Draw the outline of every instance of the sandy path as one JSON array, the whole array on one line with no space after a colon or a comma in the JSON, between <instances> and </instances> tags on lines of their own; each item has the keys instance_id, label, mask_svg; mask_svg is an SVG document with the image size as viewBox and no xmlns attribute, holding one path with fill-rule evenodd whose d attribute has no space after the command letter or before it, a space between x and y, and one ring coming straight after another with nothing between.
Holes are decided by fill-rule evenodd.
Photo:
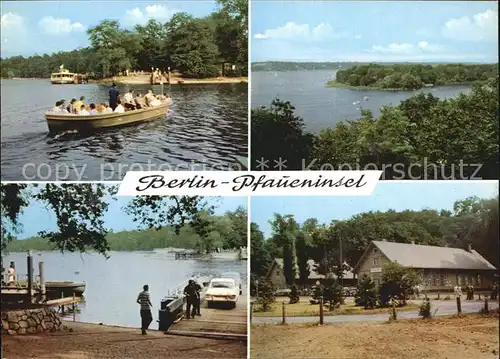
<instances>
[{"instance_id":1,"label":"sandy path","mask_svg":"<svg viewBox=\"0 0 500 359\"><path fill-rule=\"evenodd\" d=\"M329 358L356 359L360 358L375 359L418 359L422 358L435 359L455 358L498 359L499 337L499 327L498 316L484 317L473 315L460 318L435 318L430 321L425 321L421 319L400 321L395 323L355 323L321 326L304 324L284 325L267 325L253 327L251 331L251 358L265 359L270 358Z\"/></svg>"},{"instance_id":2,"label":"sandy path","mask_svg":"<svg viewBox=\"0 0 500 359\"><path fill-rule=\"evenodd\" d=\"M39 335L9 336L2 336L2 357L8 359L42 358L61 359L84 359L107 358L135 359L176 358L246 358L247 348L246 342L229 341L164 335L161 331L149 331L147 336L142 336L139 329L133 329L118 327L101 326L93 324L66 322L71 331Z\"/></svg>"}]
</instances>

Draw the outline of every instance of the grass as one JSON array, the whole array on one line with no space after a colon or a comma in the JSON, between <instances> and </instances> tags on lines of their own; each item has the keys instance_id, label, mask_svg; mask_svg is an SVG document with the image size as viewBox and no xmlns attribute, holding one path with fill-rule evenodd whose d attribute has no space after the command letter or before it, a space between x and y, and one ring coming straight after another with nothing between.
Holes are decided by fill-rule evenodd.
<instances>
[{"instance_id":1,"label":"grass","mask_svg":"<svg viewBox=\"0 0 500 359\"><path fill-rule=\"evenodd\" d=\"M391 308L385 308L365 309L362 307L357 307L354 302L349 302L330 312L325 305L324 312L325 316L341 315L372 314L388 313ZM300 302L293 304L285 303L285 313L287 317L300 316L319 316L319 305L313 305L308 302ZM276 302L271 305L271 309L267 312L257 311L254 308L253 316L256 317L260 316L263 317L282 317L282 302ZM420 305L415 303L409 303L404 307L397 308L397 312L413 310L420 307Z\"/></svg>"}]
</instances>

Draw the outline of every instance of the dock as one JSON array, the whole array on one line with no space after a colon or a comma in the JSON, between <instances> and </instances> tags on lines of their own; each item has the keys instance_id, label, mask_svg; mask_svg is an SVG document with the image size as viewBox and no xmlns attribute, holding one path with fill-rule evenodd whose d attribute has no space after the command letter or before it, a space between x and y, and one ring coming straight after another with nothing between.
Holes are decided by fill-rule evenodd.
<instances>
[{"instance_id":1,"label":"dock","mask_svg":"<svg viewBox=\"0 0 500 359\"><path fill-rule=\"evenodd\" d=\"M165 334L170 335L187 336L208 338L229 340L246 341L247 335L247 301L246 288L243 288L243 292L240 296L235 309L225 309L207 308L205 301L202 305L201 312L201 316L188 320L184 318L179 322L171 327Z\"/></svg>"}]
</instances>

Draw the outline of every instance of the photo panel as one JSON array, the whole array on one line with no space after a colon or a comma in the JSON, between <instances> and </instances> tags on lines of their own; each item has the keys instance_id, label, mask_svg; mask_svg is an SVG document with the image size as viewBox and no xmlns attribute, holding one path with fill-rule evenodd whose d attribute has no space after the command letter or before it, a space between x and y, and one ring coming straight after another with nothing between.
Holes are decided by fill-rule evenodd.
<instances>
[{"instance_id":1,"label":"photo panel","mask_svg":"<svg viewBox=\"0 0 500 359\"><path fill-rule=\"evenodd\" d=\"M244 1L152 1L4 1L1 9L2 107L1 122L2 130L1 179L11 181L121 181L127 171L245 170L248 166L248 3Z\"/></svg>"},{"instance_id":2,"label":"photo panel","mask_svg":"<svg viewBox=\"0 0 500 359\"><path fill-rule=\"evenodd\" d=\"M410 356L416 358L445 358L459 352L478 358L495 356L499 346L498 293L499 244L498 181L384 181L379 183L371 196L317 197L251 197L251 210L250 357L258 359L277 358L377 358L398 359Z\"/></svg>"},{"instance_id":3,"label":"photo panel","mask_svg":"<svg viewBox=\"0 0 500 359\"><path fill-rule=\"evenodd\" d=\"M300 1L253 1L251 5L251 169L260 171L283 170L382 170L386 180L499 179L498 142L499 91L498 86L498 2L484 1L465 2L461 1L332 1L322 2Z\"/></svg>"},{"instance_id":4,"label":"photo panel","mask_svg":"<svg viewBox=\"0 0 500 359\"><path fill-rule=\"evenodd\" d=\"M182 356L192 358L247 358L248 290L248 197L152 196L135 197L117 196L117 186L112 184L64 184L42 183L37 185L27 184L2 184L2 357L13 358L105 357L110 358L161 358Z\"/></svg>"}]
</instances>

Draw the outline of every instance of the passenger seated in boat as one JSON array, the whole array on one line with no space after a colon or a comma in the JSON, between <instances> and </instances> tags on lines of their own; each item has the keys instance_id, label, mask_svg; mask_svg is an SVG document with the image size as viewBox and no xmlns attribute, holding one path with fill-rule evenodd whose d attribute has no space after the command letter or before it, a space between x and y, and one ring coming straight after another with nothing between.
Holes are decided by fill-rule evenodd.
<instances>
[{"instance_id":1,"label":"passenger seated in boat","mask_svg":"<svg viewBox=\"0 0 500 359\"><path fill-rule=\"evenodd\" d=\"M76 109L75 109L74 105L76 102L76 98L73 98L67 108L68 113L74 114L76 113Z\"/></svg>"},{"instance_id":2,"label":"passenger seated in boat","mask_svg":"<svg viewBox=\"0 0 500 359\"><path fill-rule=\"evenodd\" d=\"M96 111L100 114L104 113L106 110L106 105L103 103L96 105Z\"/></svg>"},{"instance_id":3,"label":"passenger seated in boat","mask_svg":"<svg viewBox=\"0 0 500 359\"><path fill-rule=\"evenodd\" d=\"M56 113L68 113L68 112L64 107L64 100L61 100L56 102L54 107L52 108L51 112Z\"/></svg>"},{"instance_id":4,"label":"passenger seated in boat","mask_svg":"<svg viewBox=\"0 0 500 359\"><path fill-rule=\"evenodd\" d=\"M154 97L154 99L150 102L150 106L153 107L159 106L163 103L162 102L158 97L160 96L156 97Z\"/></svg>"},{"instance_id":5,"label":"passenger seated in boat","mask_svg":"<svg viewBox=\"0 0 500 359\"><path fill-rule=\"evenodd\" d=\"M80 107L80 110L78 111L78 115L89 115L89 113L85 107L86 106L82 104Z\"/></svg>"},{"instance_id":6,"label":"passenger seated in boat","mask_svg":"<svg viewBox=\"0 0 500 359\"><path fill-rule=\"evenodd\" d=\"M124 113L125 111L125 109L122 104L120 99L118 97L117 101L117 105L114 111L112 112L117 113Z\"/></svg>"},{"instance_id":7,"label":"passenger seated in boat","mask_svg":"<svg viewBox=\"0 0 500 359\"><path fill-rule=\"evenodd\" d=\"M134 100L135 104L135 108L138 109L142 109L143 107L142 98L141 93L138 93Z\"/></svg>"},{"instance_id":8,"label":"passenger seated in boat","mask_svg":"<svg viewBox=\"0 0 500 359\"><path fill-rule=\"evenodd\" d=\"M89 112L90 115L94 115L98 114L98 111L96 109L96 105L93 103L92 102L89 106L90 109Z\"/></svg>"},{"instance_id":9,"label":"passenger seated in boat","mask_svg":"<svg viewBox=\"0 0 500 359\"><path fill-rule=\"evenodd\" d=\"M146 106L152 106L152 103L155 99L155 97L152 90L150 89L146 95L145 95L144 99Z\"/></svg>"},{"instance_id":10,"label":"passenger seated in boat","mask_svg":"<svg viewBox=\"0 0 500 359\"><path fill-rule=\"evenodd\" d=\"M77 101L74 103L75 113L78 113L80 110L82 105L84 105L85 96L81 96L79 101Z\"/></svg>"},{"instance_id":11,"label":"passenger seated in boat","mask_svg":"<svg viewBox=\"0 0 500 359\"><path fill-rule=\"evenodd\" d=\"M125 104L129 103L133 104L133 98L134 100L133 92L134 91L130 90L126 92L123 98Z\"/></svg>"}]
</instances>

